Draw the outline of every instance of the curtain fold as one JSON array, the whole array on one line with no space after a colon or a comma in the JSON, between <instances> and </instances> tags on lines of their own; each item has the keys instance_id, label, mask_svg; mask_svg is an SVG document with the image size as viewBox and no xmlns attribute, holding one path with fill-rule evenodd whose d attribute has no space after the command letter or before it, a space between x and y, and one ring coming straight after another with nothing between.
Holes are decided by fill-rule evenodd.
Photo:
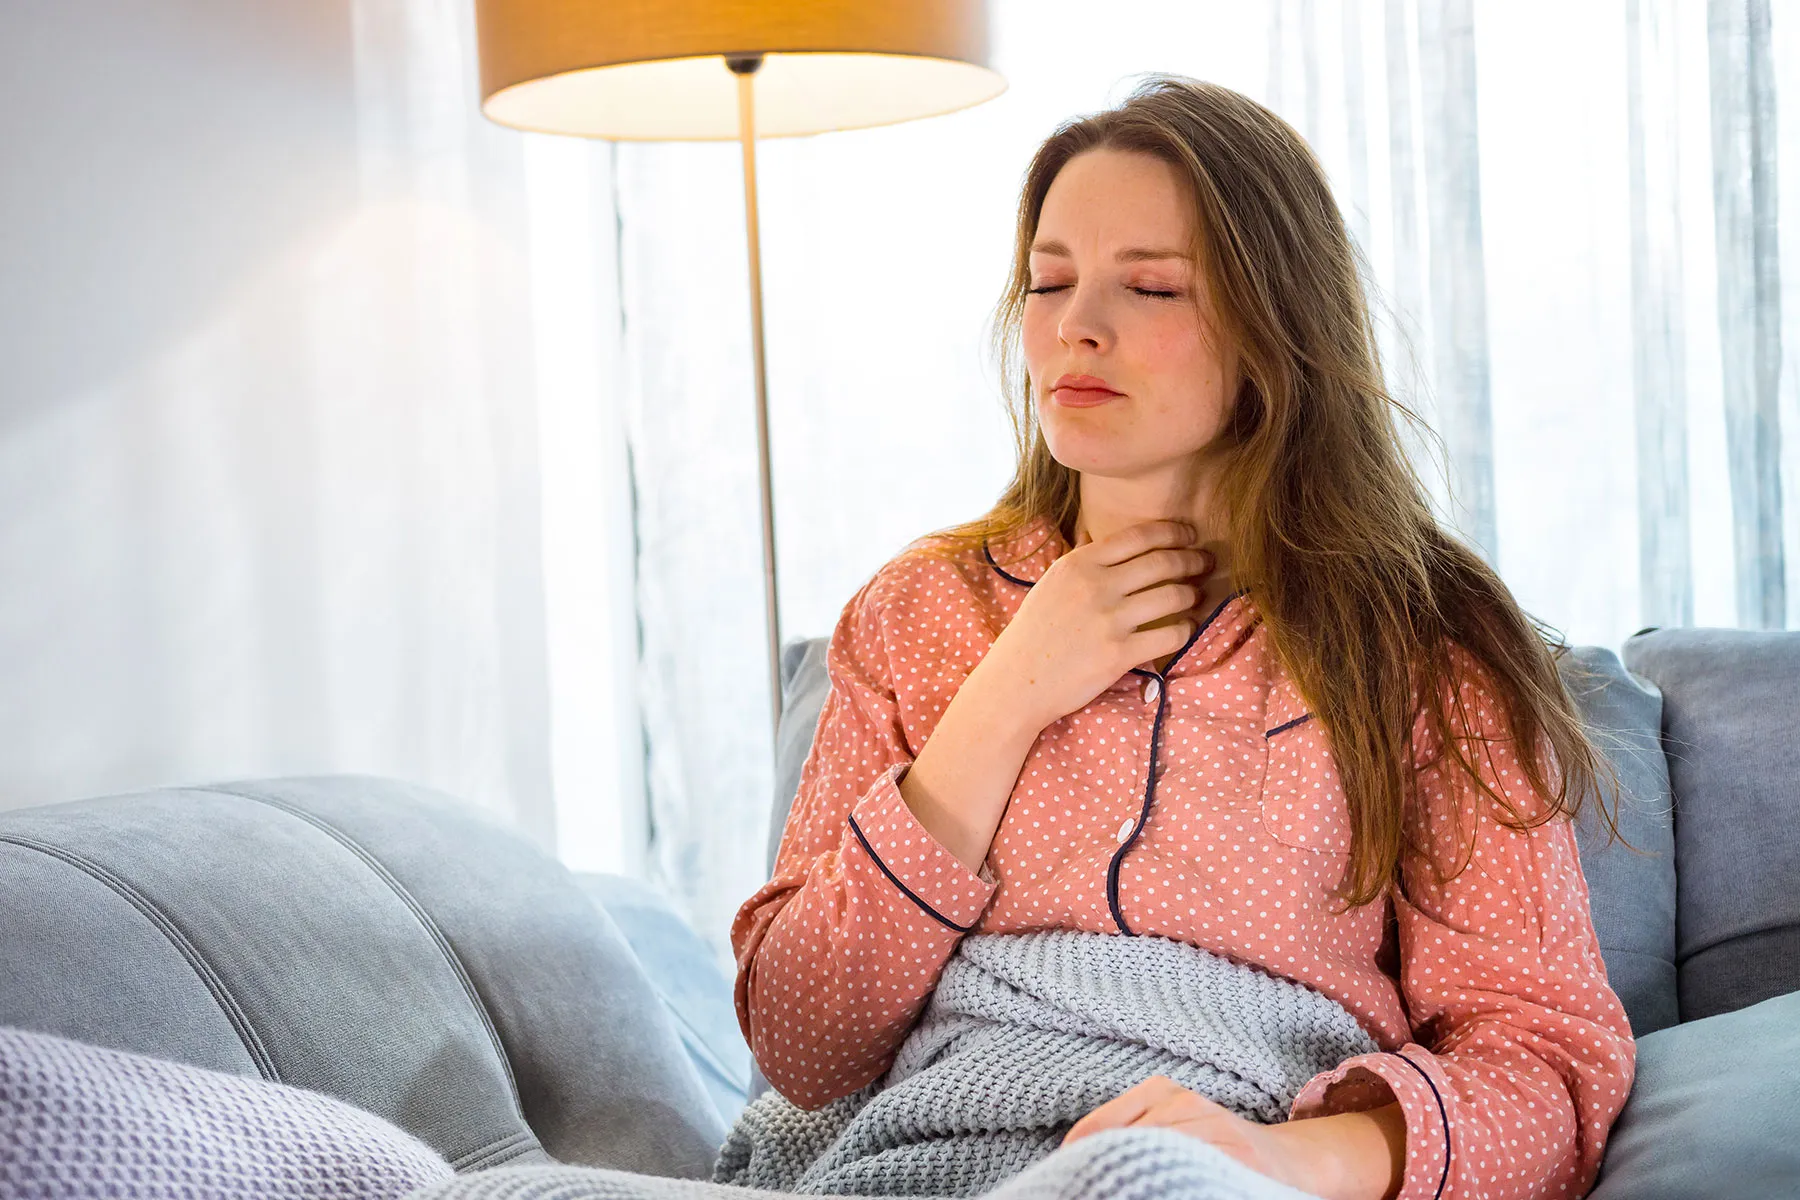
<instances>
[{"instance_id":1,"label":"curtain fold","mask_svg":"<svg viewBox=\"0 0 1800 1200\"><path fill-rule=\"evenodd\" d=\"M1778 223L1778 149L1771 12L1768 0L1709 0L1707 41L1711 71L1713 210L1717 257L1718 318L1730 469L1738 617L1747 628L1783 628L1787 612L1782 492L1780 404L1782 288Z\"/></svg>"},{"instance_id":2,"label":"curtain fold","mask_svg":"<svg viewBox=\"0 0 1800 1200\"><path fill-rule=\"evenodd\" d=\"M1640 619L1647 625L1683 626L1692 623L1693 591L1688 483L1687 373L1684 295L1681 135L1674 102L1680 94L1679 45L1671 0L1628 0L1626 29L1633 348L1633 388L1636 398L1637 503L1641 546L1639 570Z\"/></svg>"}]
</instances>

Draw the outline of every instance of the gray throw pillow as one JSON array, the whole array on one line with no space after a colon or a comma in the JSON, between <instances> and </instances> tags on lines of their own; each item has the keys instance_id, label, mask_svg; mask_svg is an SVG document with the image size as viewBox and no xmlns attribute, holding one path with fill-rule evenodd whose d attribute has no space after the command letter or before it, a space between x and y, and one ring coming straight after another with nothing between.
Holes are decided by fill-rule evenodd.
<instances>
[{"instance_id":1,"label":"gray throw pillow","mask_svg":"<svg viewBox=\"0 0 1800 1200\"><path fill-rule=\"evenodd\" d=\"M1590 1200L1691 1200L1695 1197L1729 1197L1733 1200L1790 1200L1800 1193L1800 1138L1795 1138L1796 1112L1800 1112L1800 991L1732 1012L1676 1025L1638 1039L1637 1070L1631 1094L1611 1133L1598 1186L1590 1194Z\"/></svg>"},{"instance_id":2,"label":"gray throw pillow","mask_svg":"<svg viewBox=\"0 0 1800 1200\"><path fill-rule=\"evenodd\" d=\"M379 1117L321 1093L82 1043L32 1031L0 1027L0 1195L12 1200L83 1200L98 1196L180 1196L208 1200L395 1200L427 1184L453 1177L448 1162L429 1147Z\"/></svg>"}]
</instances>

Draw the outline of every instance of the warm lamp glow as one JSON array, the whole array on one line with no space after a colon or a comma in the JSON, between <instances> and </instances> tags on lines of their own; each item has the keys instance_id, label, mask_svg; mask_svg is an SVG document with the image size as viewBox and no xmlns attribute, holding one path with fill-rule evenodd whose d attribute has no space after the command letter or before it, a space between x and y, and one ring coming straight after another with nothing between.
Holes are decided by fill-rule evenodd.
<instances>
[{"instance_id":1,"label":"warm lamp glow","mask_svg":"<svg viewBox=\"0 0 1800 1200\"><path fill-rule=\"evenodd\" d=\"M791 0L782 4L752 0L623 0L477 0L484 114L499 123L527 130L621 140L713 140L739 137L736 83L721 56L763 55L756 77L755 134L760 137L799 135L888 124L974 106L1004 91L1004 80L987 66L986 5L966 0Z\"/></svg>"}]
</instances>

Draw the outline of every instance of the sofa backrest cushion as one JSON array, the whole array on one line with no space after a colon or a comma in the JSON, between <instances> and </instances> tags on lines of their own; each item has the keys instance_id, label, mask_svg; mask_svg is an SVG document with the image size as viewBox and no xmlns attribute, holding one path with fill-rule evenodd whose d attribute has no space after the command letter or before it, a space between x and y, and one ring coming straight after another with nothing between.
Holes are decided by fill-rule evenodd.
<instances>
[{"instance_id":1,"label":"sofa backrest cushion","mask_svg":"<svg viewBox=\"0 0 1800 1200\"><path fill-rule=\"evenodd\" d=\"M830 684L824 661L830 638L822 637L793 639L784 645L781 660L782 712L777 723L775 770L775 791L766 850L766 872L771 873L785 822L797 793L802 768L812 744Z\"/></svg>"},{"instance_id":2,"label":"sofa backrest cushion","mask_svg":"<svg viewBox=\"0 0 1800 1200\"><path fill-rule=\"evenodd\" d=\"M724 1131L667 1014L618 928L557 862L443 793L389 779L343 775L173 788L0 813L0 1023L318 1090L382 1116L431 1146L459 1170L546 1158L671 1175L706 1176Z\"/></svg>"},{"instance_id":3,"label":"sofa backrest cushion","mask_svg":"<svg viewBox=\"0 0 1800 1200\"><path fill-rule=\"evenodd\" d=\"M1677 892L1670 780L1660 738L1662 698L1654 686L1627 671L1616 654L1604 647L1574 646L1559 662L1560 673L1587 722L1591 736L1613 766L1620 789L1604 798L1625 841L1612 840L1601 819L1596 795L1585 797L1576 830L1583 872L1588 885L1592 918L1610 983L1626 1009L1634 1034L1640 1037L1678 1022L1676 955Z\"/></svg>"},{"instance_id":4,"label":"sofa backrest cushion","mask_svg":"<svg viewBox=\"0 0 1800 1200\"><path fill-rule=\"evenodd\" d=\"M1741 1008L1800 988L1800 792L1800 633L1710 629L1651 630L1630 638L1623 650L1627 667L1657 684L1663 695L1663 738L1675 800L1674 839L1679 905L1677 956L1681 1019L1687 1021Z\"/></svg>"}]
</instances>

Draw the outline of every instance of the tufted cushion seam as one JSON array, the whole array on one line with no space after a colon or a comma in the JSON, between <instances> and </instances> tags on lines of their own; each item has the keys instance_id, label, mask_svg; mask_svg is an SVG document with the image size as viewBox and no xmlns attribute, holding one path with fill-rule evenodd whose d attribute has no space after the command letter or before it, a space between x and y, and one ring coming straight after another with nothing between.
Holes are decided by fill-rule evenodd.
<instances>
[{"instance_id":1,"label":"tufted cushion seam","mask_svg":"<svg viewBox=\"0 0 1800 1200\"><path fill-rule=\"evenodd\" d=\"M537 1139L528 1129L512 1134L465 1154L451 1164L453 1170L460 1174L503 1164L522 1155L542 1148Z\"/></svg>"},{"instance_id":2,"label":"tufted cushion seam","mask_svg":"<svg viewBox=\"0 0 1800 1200\"><path fill-rule=\"evenodd\" d=\"M223 979L205 959L172 918L125 880L97 862L70 850L18 834L0 833L0 841L36 851L78 869L108 888L142 913L184 958L219 1006L264 1078L274 1082L282 1082L277 1067L242 1007L228 989Z\"/></svg>"},{"instance_id":3,"label":"tufted cushion seam","mask_svg":"<svg viewBox=\"0 0 1800 1200\"><path fill-rule=\"evenodd\" d=\"M330 837L354 855L397 896L428 934L452 970L486 1032L505 1077L514 1113L524 1123L523 1105L510 1061L487 1006L461 960L438 925L411 894L373 854L353 838L324 819L281 800L220 787L200 787L187 789L231 796L265 805L307 823Z\"/></svg>"}]
</instances>

